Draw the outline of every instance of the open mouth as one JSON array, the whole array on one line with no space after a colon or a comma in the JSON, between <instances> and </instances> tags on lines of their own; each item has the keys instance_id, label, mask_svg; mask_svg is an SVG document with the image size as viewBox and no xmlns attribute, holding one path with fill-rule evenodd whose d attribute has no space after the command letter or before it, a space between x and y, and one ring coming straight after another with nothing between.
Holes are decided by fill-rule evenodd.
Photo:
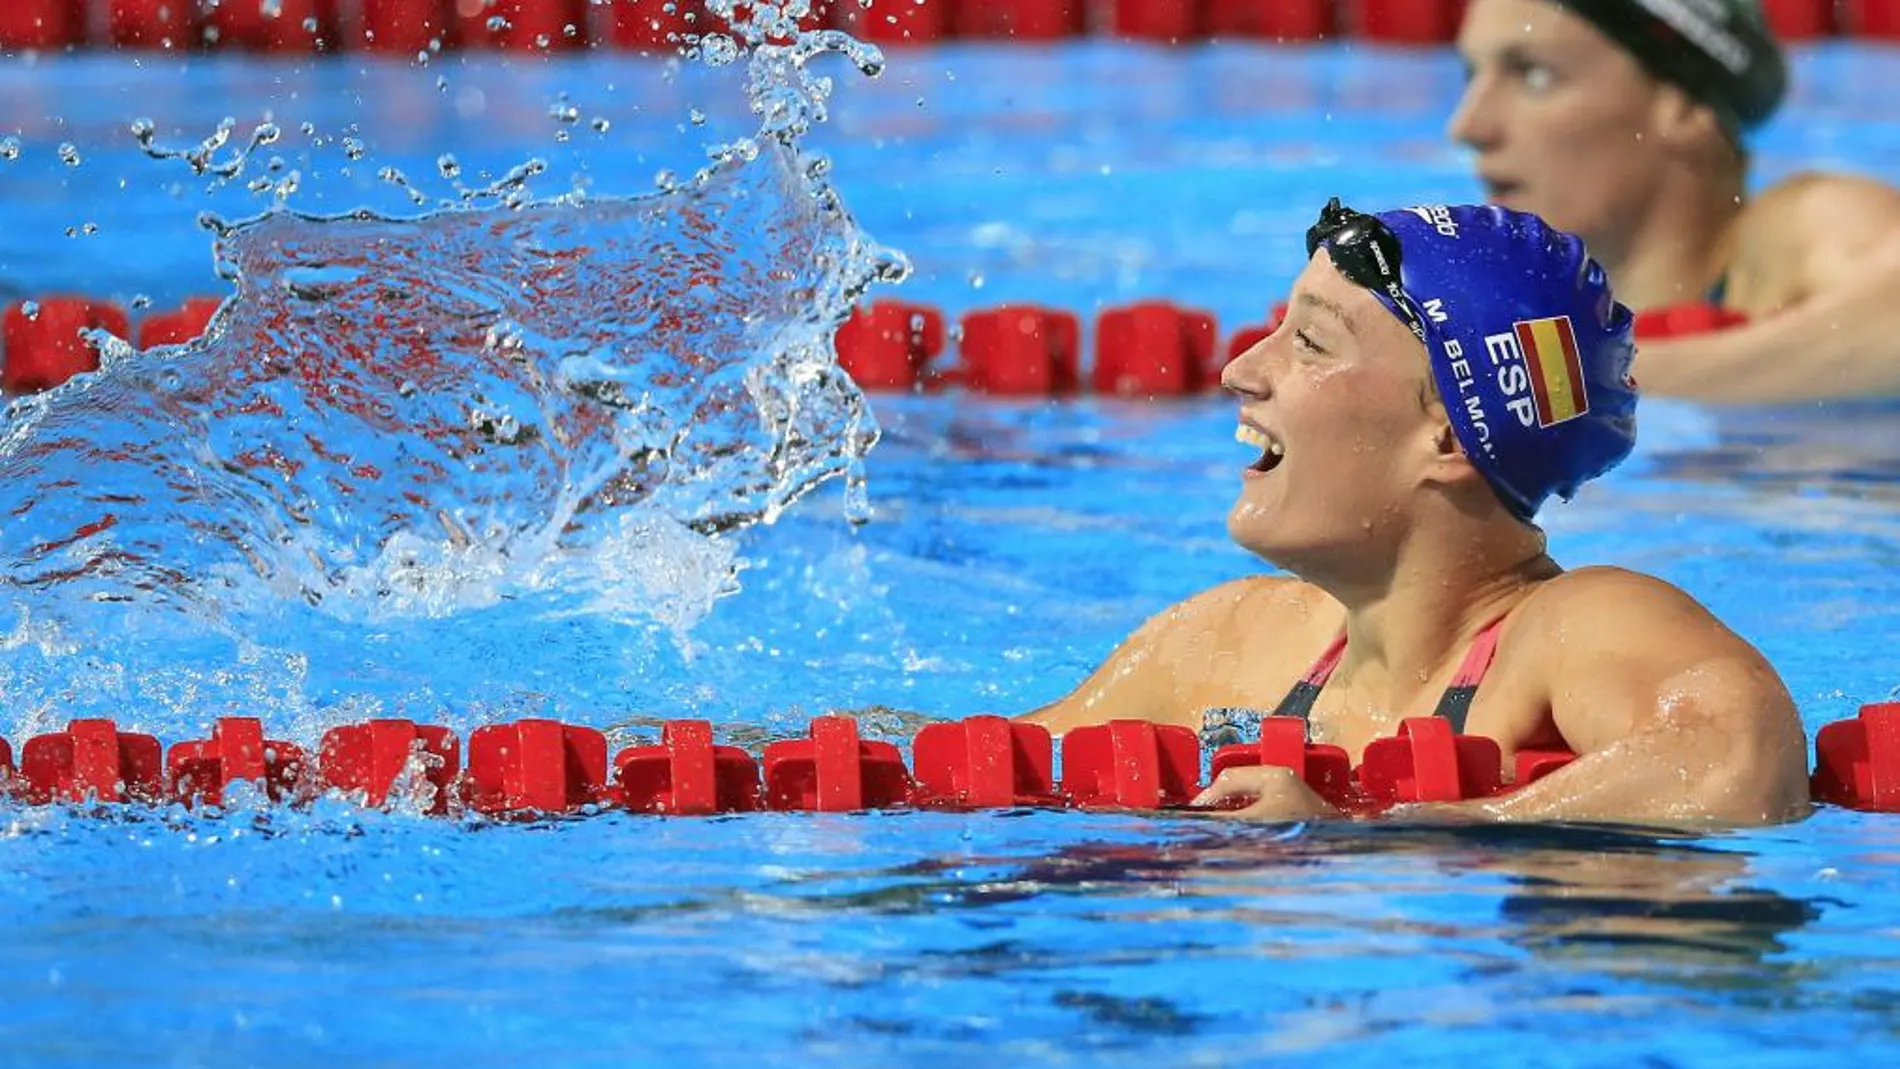
<instances>
[{"instance_id":1,"label":"open mouth","mask_svg":"<svg viewBox=\"0 0 1900 1069\"><path fill-rule=\"evenodd\" d=\"M1250 466L1248 470L1264 473L1274 470L1284 458L1284 446L1265 432L1246 424L1241 424L1236 428L1235 438L1239 443L1260 449L1260 457Z\"/></svg>"},{"instance_id":2,"label":"open mouth","mask_svg":"<svg viewBox=\"0 0 1900 1069\"><path fill-rule=\"evenodd\" d=\"M1484 182L1487 198L1490 202L1499 203L1515 194L1521 187L1521 183L1506 180L1490 179L1486 178Z\"/></svg>"}]
</instances>

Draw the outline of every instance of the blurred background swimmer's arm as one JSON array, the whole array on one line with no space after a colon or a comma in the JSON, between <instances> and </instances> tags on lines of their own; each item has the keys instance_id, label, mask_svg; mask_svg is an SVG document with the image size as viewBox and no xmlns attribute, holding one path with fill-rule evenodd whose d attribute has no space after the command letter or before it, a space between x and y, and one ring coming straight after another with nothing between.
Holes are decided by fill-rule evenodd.
<instances>
[{"instance_id":1,"label":"blurred background swimmer's arm","mask_svg":"<svg viewBox=\"0 0 1900 1069\"><path fill-rule=\"evenodd\" d=\"M1635 373L1645 393L1737 402L1900 395L1900 191L1879 182L1841 176L1805 176L1783 183L1750 206L1731 272L1732 293L1752 320L1748 325L1706 334L1640 344Z\"/></svg>"},{"instance_id":2,"label":"blurred background swimmer's arm","mask_svg":"<svg viewBox=\"0 0 1900 1069\"><path fill-rule=\"evenodd\" d=\"M1139 719L1200 729L1205 708L1246 704L1244 677L1250 666L1243 649L1262 627L1287 611L1304 611L1296 583L1276 577L1251 577L1223 584L1177 604L1151 618L1124 642L1072 693L1019 719L1042 725L1058 736L1073 728L1120 719Z\"/></svg>"}]
</instances>

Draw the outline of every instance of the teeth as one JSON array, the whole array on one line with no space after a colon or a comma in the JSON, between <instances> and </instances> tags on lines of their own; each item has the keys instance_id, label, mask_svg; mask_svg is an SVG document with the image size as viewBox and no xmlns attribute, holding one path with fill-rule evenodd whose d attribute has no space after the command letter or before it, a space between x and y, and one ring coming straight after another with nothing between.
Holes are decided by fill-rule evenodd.
<instances>
[{"instance_id":1,"label":"teeth","mask_svg":"<svg viewBox=\"0 0 1900 1069\"><path fill-rule=\"evenodd\" d=\"M1234 436L1237 442L1263 451L1275 457L1284 456L1284 448L1282 444L1272 440L1263 432L1248 425L1242 424L1237 427Z\"/></svg>"}]
</instances>

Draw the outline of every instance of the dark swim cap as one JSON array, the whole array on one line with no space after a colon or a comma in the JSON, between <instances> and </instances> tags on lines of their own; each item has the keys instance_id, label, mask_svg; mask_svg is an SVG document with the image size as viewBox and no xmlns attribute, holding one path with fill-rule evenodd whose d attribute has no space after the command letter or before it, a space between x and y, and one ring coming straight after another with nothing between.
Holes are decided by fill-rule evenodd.
<instances>
[{"instance_id":1,"label":"dark swim cap","mask_svg":"<svg viewBox=\"0 0 1900 1069\"><path fill-rule=\"evenodd\" d=\"M1549 226L1536 216L1493 206L1422 206L1377 215L1399 242L1401 296L1374 286L1374 295L1404 322L1398 299L1411 301L1423 330L1434 377L1454 431L1473 463L1510 510L1528 523L1552 492L1568 500L1582 484L1625 460L1634 445L1637 397L1630 369L1634 356L1632 312L1614 299L1605 271L1586 251L1580 238Z\"/></svg>"},{"instance_id":2,"label":"dark swim cap","mask_svg":"<svg viewBox=\"0 0 1900 1069\"><path fill-rule=\"evenodd\" d=\"M1775 112L1787 88L1786 62L1761 10L1760 0L1551 0L1559 6L1579 15L1627 50L1654 77L1675 84L1712 109L1734 139L1760 125Z\"/></svg>"}]
</instances>

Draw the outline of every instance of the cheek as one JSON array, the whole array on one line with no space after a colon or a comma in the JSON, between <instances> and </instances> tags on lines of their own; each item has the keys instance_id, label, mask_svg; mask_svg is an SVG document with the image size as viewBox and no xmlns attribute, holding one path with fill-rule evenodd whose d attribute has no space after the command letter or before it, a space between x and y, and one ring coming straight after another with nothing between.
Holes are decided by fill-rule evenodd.
<instances>
[{"instance_id":1,"label":"cheek","mask_svg":"<svg viewBox=\"0 0 1900 1069\"><path fill-rule=\"evenodd\" d=\"M1572 229L1589 229L1609 207L1627 200L1629 187L1640 182L1648 154L1643 113L1582 98L1579 93L1568 93L1535 109L1526 109L1521 126L1525 156L1537 170L1536 194L1542 204L1532 207L1554 224Z\"/></svg>"}]
</instances>

